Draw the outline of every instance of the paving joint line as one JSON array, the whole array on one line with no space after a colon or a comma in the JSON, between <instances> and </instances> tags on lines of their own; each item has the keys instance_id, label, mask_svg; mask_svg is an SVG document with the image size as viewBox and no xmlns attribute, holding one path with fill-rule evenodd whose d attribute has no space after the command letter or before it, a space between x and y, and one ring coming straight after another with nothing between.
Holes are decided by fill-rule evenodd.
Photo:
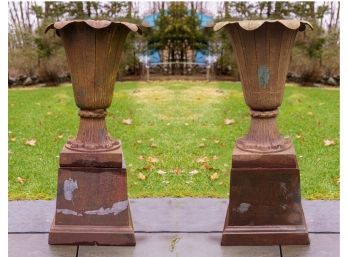
<instances>
[{"instance_id":1,"label":"paving joint line","mask_svg":"<svg viewBox=\"0 0 348 257\"><path fill-rule=\"evenodd\" d=\"M204 234L217 233L221 233L224 231L178 231L172 230L174 231L134 231L134 233L144 234L148 233L149 234L154 234L159 233L157 234L172 233L193 234ZM46 231L22 231L24 232L18 231L20 232L8 232L8 234L47 234L50 232ZM326 231L321 231L323 232L317 231L319 232L315 231L312 232L310 231L307 233L312 234L340 234L340 232Z\"/></svg>"}]
</instances>

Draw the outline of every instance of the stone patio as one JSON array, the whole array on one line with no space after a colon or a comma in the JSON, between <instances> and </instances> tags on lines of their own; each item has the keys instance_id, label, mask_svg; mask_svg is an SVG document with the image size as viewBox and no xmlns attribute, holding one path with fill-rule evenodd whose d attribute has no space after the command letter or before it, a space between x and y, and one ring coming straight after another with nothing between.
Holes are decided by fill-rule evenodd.
<instances>
[{"instance_id":1,"label":"stone patio","mask_svg":"<svg viewBox=\"0 0 348 257\"><path fill-rule=\"evenodd\" d=\"M55 201L15 201L9 202L9 256L14 257L94 257L164 257L168 256L183 257L208 257L233 256L254 257L259 256L266 257L334 257L339 256L339 201L310 201L302 200L311 241L311 246L266 246L224 247L220 246L221 234L228 202L224 199L176 198L149 198L147 199L131 199L130 202L137 243L136 247L76 246L51 246L47 244L49 230L55 209Z\"/></svg>"}]
</instances>

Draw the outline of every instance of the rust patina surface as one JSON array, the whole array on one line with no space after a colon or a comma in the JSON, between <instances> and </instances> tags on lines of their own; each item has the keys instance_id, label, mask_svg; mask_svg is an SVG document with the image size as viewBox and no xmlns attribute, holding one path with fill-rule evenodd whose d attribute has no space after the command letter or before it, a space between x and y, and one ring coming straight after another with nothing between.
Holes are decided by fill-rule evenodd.
<instances>
[{"instance_id":1,"label":"rust patina surface","mask_svg":"<svg viewBox=\"0 0 348 257\"><path fill-rule=\"evenodd\" d=\"M292 244L309 244L307 228L301 204L300 183L300 176L294 148L290 139L283 136L279 133L276 122L276 117L283 98L286 77L290 60L291 51L298 31L304 31L307 25L312 28L310 23L300 20L247 20L245 21L231 21L217 23L214 27L215 32L223 28L229 36L235 53L239 69L245 102L250 107L251 124L247 135L237 140L232 156L232 165L230 189L230 197L222 239L222 245L269 245Z\"/></svg>"},{"instance_id":2,"label":"rust patina surface","mask_svg":"<svg viewBox=\"0 0 348 257\"><path fill-rule=\"evenodd\" d=\"M142 33L136 24L124 22L115 22L103 20L74 20L57 22L48 26L46 30L55 29L58 36L62 38L71 75L75 100L76 104L79 109L80 124L76 138L67 142L60 154L60 167L58 171L58 185L55 217L49 235L49 244L87 244L110 245L135 245L135 240L127 193L127 175L120 141L112 139L107 130L105 118L107 114L107 109L112 102L114 87L123 49L123 45L129 32L132 31Z\"/></svg>"}]
</instances>

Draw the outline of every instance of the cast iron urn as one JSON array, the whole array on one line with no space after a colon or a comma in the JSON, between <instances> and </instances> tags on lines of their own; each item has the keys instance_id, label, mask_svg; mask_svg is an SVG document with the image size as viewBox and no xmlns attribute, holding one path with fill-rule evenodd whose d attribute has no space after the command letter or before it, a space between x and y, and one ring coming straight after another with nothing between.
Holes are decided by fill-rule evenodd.
<instances>
[{"instance_id":1,"label":"cast iron urn","mask_svg":"<svg viewBox=\"0 0 348 257\"><path fill-rule=\"evenodd\" d=\"M121 58L123 46L129 31L142 33L137 25L125 22L115 22L103 20L73 20L57 22L48 26L46 32L50 29L55 29L58 36L62 38L71 75L74 95L76 104L79 109L80 125L76 138L68 141L61 152L59 160L57 203L55 217L49 235L49 244L87 244L110 245L135 245L135 240L127 193L127 182L126 169L120 141L112 139L108 133L105 120L107 114L106 109L111 105L116 78Z\"/></svg>"},{"instance_id":2,"label":"cast iron urn","mask_svg":"<svg viewBox=\"0 0 348 257\"><path fill-rule=\"evenodd\" d=\"M237 140L232 156L232 165L230 189L230 199L222 239L222 245L263 245L296 244L309 244L308 234L301 203L300 184L300 178L295 151L290 139L283 136L279 133L276 123L276 117L283 98L285 84L292 48L298 31L304 31L307 26L312 27L310 23L300 20L246 20L244 21L230 21L217 23L214 27L215 32L223 28L229 36L238 65L245 102L250 109L251 123L248 134Z\"/></svg>"}]
</instances>

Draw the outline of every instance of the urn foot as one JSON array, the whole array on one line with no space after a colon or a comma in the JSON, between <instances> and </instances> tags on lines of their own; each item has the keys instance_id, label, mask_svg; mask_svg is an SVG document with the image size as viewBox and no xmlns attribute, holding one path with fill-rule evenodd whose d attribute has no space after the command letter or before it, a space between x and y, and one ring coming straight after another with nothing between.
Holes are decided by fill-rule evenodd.
<instances>
[{"instance_id":1,"label":"urn foot","mask_svg":"<svg viewBox=\"0 0 348 257\"><path fill-rule=\"evenodd\" d=\"M250 128L248 134L244 137L236 140L236 146L240 149L244 151L258 153L265 153L280 152L289 149L292 145L291 140L285 137L279 133L276 122L276 117L278 113L277 109L269 111L261 111L251 110L250 114L251 116L251 123Z\"/></svg>"}]
</instances>

